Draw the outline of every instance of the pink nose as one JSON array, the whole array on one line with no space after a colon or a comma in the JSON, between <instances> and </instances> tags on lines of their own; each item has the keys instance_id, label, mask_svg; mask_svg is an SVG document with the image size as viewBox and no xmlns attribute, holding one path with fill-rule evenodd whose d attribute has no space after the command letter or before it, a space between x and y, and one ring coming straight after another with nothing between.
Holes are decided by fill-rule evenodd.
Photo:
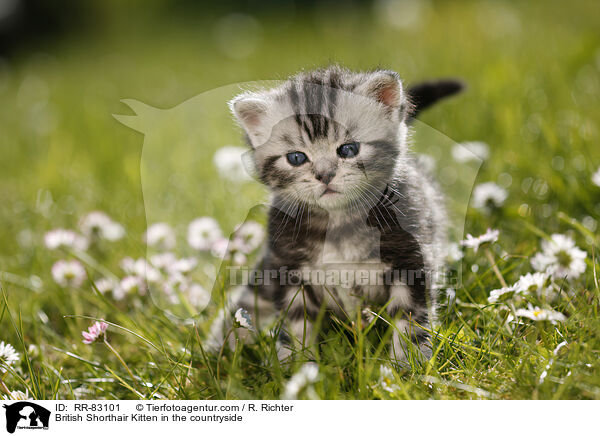
<instances>
[{"instance_id":1,"label":"pink nose","mask_svg":"<svg viewBox=\"0 0 600 436\"><path fill-rule=\"evenodd\" d=\"M335 173L333 172L328 172L326 173L319 173L315 174L315 178L320 181L326 185L330 183L333 178L335 177Z\"/></svg>"}]
</instances>

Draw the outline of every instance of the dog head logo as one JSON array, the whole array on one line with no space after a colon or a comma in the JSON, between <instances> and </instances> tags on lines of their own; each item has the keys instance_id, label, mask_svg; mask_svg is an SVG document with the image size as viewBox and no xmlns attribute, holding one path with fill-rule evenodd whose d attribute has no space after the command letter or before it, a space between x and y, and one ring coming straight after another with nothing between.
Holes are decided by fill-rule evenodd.
<instances>
[{"instance_id":1,"label":"dog head logo","mask_svg":"<svg viewBox=\"0 0 600 436\"><path fill-rule=\"evenodd\" d=\"M9 433L14 433L17 428L22 429L48 429L51 412L43 407L30 402L23 401L4 406L6 415L6 428Z\"/></svg>"}]
</instances>

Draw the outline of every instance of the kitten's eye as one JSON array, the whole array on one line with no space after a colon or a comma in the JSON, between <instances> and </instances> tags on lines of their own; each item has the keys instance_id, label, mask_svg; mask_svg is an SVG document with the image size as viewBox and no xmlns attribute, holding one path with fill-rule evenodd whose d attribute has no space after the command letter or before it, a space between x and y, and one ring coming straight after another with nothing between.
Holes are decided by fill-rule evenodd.
<instances>
[{"instance_id":1,"label":"kitten's eye","mask_svg":"<svg viewBox=\"0 0 600 436\"><path fill-rule=\"evenodd\" d=\"M286 155L286 157L289 163L293 166L299 166L303 164L303 163L307 161L307 157L305 153L301 152L291 152Z\"/></svg>"},{"instance_id":2,"label":"kitten's eye","mask_svg":"<svg viewBox=\"0 0 600 436\"><path fill-rule=\"evenodd\" d=\"M355 142L351 142L353 143L347 143L342 145L337 149L337 153L340 157L345 158L351 158L356 156L359 152L359 143Z\"/></svg>"}]
</instances>

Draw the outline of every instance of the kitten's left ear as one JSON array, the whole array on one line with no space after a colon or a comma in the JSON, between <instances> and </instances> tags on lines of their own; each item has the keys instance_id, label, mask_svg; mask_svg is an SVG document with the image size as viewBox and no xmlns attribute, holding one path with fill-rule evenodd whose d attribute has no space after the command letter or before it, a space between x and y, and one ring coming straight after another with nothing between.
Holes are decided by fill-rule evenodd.
<instances>
[{"instance_id":1,"label":"kitten's left ear","mask_svg":"<svg viewBox=\"0 0 600 436\"><path fill-rule=\"evenodd\" d=\"M357 88L358 92L381 103L390 109L394 110L399 108L402 106L404 99L402 85L398 74L392 71L378 71L371 74L367 81Z\"/></svg>"}]
</instances>

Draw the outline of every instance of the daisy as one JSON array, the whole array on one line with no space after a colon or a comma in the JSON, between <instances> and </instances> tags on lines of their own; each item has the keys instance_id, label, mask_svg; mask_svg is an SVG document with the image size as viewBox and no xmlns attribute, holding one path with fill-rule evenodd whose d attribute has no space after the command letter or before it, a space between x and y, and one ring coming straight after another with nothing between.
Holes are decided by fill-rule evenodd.
<instances>
[{"instance_id":1,"label":"daisy","mask_svg":"<svg viewBox=\"0 0 600 436\"><path fill-rule=\"evenodd\" d=\"M254 330L250 314L244 309L243 308L239 308L235 313L235 326L238 327L245 328L249 330Z\"/></svg>"},{"instance_id":2,"label":"daisy","mask_svg":"<svg viewBox=\"0 0 600 436\"><path fill-rule=\"evenodd\" d=\"M63 287L74 287L76 288L82 285L86 277L86 273L81 263L76 260L58 260L52 267L51 271L54 281L59 285Z\"/></svg>"},{"instance_id":3,"label":"daisy","mask_svg":"<svg viewBox=\"0 0 600 436\"><path fill-rule=\"evenodd\" d=\"M188 244L193 248L197 250L206 251L211 250L213 243L219 241L223 236L219 225L217 221L210 217L200 217L191 222L188 227Z\"/></svg>"},{"instance_id":4,"label":"daisy","mask_svg":"<svg viewBox=\"0 0 600 436\"><path fill-rule=\"evenodd\" d=\"M489 296L487 300L490 303L494 303L506 301L508 300L516 294L521 292L516 286L509 286L505 287L491 291Z\"/></svg>"},{"instance_id":5,"label":"daisy","mask_svg":"<svg viewBox=\"0 0 600 436\"><path fill-rule=\"evenodd\" d=\"M212 244L211 249L211 253L213 256L221 259L225 259L228 255L229 251L229 240L225 238L220 238Z\"/></svg>"},{"instance_id":6,"label":"daisy","mask_svg":"<svg viewBox=\"0 0 600 436\"><path fill-rule=\"evenodd\" d=\"M87 332L83 331L82 333L83 339L83 344L92 344L92 343L104 340L105 335L108 325L106 322L100 322L96 321L93 325L89 327Z\"/></svg>"},{"instance_id":7,"label":"daisy","mask_svg":"<svg viewBox=\"0 0 600 436\"><path fill-rule=\"evenodd\" d=\"M20 355L16 351L13 346L9 344L2 341L0 344L0 373L6 373L8 369L16 362L20 359Z\"/></svg>"},{"instance_id":8,"label":"daisy","mask_svg":"<svg viewBox=\"0 0 600 436\"><path fill-rule=\"evenodd\" d=\"M177 274L168 276L166 280L162 284L161 288L171 304L177 304L180 302L179 295L185 293L188 286L188 280L182 274Z\"/></svg>"},{"instance_id":9,"label":"daisy","mask_svg":"<svg viewBox=\"0 0 600 436\"><path fill-rule=\"evenodd\" d=\"M83 251L87 249L89 244L88 239L71 230L62 229L55 229L48 232L44 235L44 241L47 248L53 250L60 248L68 248Z\"/></svg>"},{"instance_id":10,"label":"daisy","mask_svg":"<svg viewBox=\"0 0 600 436\"><path fill-rule=\"evenodd\" d=\"M232 251L239 251L246 254L251 252L258 248L264 238L265 234L263 226L254 221L246 221L238 227L234 233L234 237L232 243Z\"/></svg>"},{"instance_id":11,"label":"daisy","mask_svg":"<svg viewBox=\"0 0 600 436\"><path fill-rule=\"evenodd\" d=\"M210 300L210 293L205 290L200 284L196 283L192 283L185 289L185 294L189 302L193 307L197 309L201 309L207 306Z\"/></svg>"},{"instance_id":12,"label":"daisy","mask_svg":"<svg viewBox=\"0 0 600 436\"><path fill-rule=\"evenodd\" d=\"M118 285L114 280L107 278L103 277L94 282L94 285L97 290L102 294L104 294L108 292L112 292L117 286Z\"/></svg>"},{"instance_id":13,"label":"daisy","mask_svg":"<svg viewBox=\"0 0 600 436\"><path fill-rule=\"evenodd\" d=\"M537 294L539 296L547 296L552 297L551 292L551 287L549 287L549 276L545 273L537 272L532 274L530 273L520 277L515 286L521 293Z\"/></svg>"},{"instance_id":14,"label":"daisy","mask_svg":"<svg viewBox=\"0 0 600 436\"><path fill-rule=\"evenodd\" d=\"M488 145L482 142L476 141L466 142L460 144L456 144L452 149L451 153L453 157L456 161L460 163L464 163L475 160L486 160L489 156L489 149Z\"/></svg>"},{"instance_id":15,"label":"daisy","mask_svg":"<svg viewBox=\"0 0 600 436\"><path fill-rule=\"evenodd\" d=\"M113 291L113 297L117 300L121 300L127 295L134 294L145 295L147 289L146 284L142 278L136 275L130 275L122 278L119 284Z\"/></svg>"},{"instance_id":16,"label":"daisy","mask_svg":"<svg viewBox=\"0 0 600 436\"><path fill-rule=\"evenodd\" d=\"M556 279L562 279L566 278L572 280L577 278L586 271L586 265L585 261L587 253L576 246L572 238L561 234L552 234L550 240L543 240L541 244L542 252L535 255L531 261L532 267L537 271L543 271L550 275Z\"/></svg>"},{"instance_id":17,"label":"daisy","mask_svg":"<svg viewBox=\"0 0 600 436\"><path fill-rule=\"evenodd\" d=\"M94 211L89 213L81 219L79 225L81 230L88 238L95 239L99 238L114 241L118 240L124 237L125 233L124 227L120 224L114 221L106 214L100 211Z\"/></svg>"},{"instance_id":18,"label":"daisy","mask_svg":"<svg viewBox=\"0 0 600 436\"><path fill-rule=\"evenodd\" d=\"M191 257L185 258L178 259L171 263L167 269L170 274L187 274L191 272L196 268L198 264L198 259Z\"/></svg>"},{"instance_id":19,"label":"daisy","mask_svg":"<svg viewBox=\"0 0 600 436\"><path fill-rule=\"evenodd\" d=\"M247 259L246 255L241 252L235 252L232 257L232 263L235 265L244 265L247 263Z\"/></svg>"},{"instance_id":20,"label":"daisy","mask_svg":"<svg viewBox=\"0 0 600 436\"><path fill-rule=\"evenodd\" d=\"M491 182L487 182L476 186L473 192L473 207L487 211L490 211L503 205L508 196L507 191L495 183Z\"/></svg>"},{"instance_id":21,"label":"daisy","mask_svg":"<svg viewBox=\"0 0 600 436\"><path fill-rule=\"evenodd\" d=\"M217 169L220 176L232 182L243 182L251 179L244 165L244 155L249 152L248 148L232 146L226 146L219 149L214 155L213 160L214 164Z\"/></svg>"},{"instance_id":22,"label":"daisy","mask_svg":"<svg viewBox=\"0 0 600 436\"><path fill-rule=\"evenodd\" d=\"M292 376L286 385L283 399L290 400L298 399L300 394L305 391L310 398L318 398L311 385L315 383L318 379L319 373L317 364L310 362L303 365L297 373Z\"/></svg>"},{"instance_id":23,"label":"daisy","mask_svg":"<svg viewBox=\"0 0 600 436\"><path fill-rule=\"evenodd\" d=\"M156 282L160 280L161 276L160 272L147 262L146 259L142 258L135 260L129 257L121 259L120 265L123 270L126 274L138 276L139 278L152 283Z\"/></svg>"},{"instance_id":24,"label":"daisy","mask_svg":"<svg viewBox=\"0 0 600 436\"><path fill-rule=\"evenodd\" d=\"M463 252L458 243L451 243L447 245L446 250L446 255L449 260L453 262L457 262L461 260L464 256Z\"/></svg>"},{"instance_id":25,"label":"daisy","mask_svg":"<svg viewBox=\"0 0 600 436\"><path fill-rule=\"evenodd\" d=\"M562 313L548 309L542 309L538 307L533 307L529 305L528 309L518 309L514 314L519 317L525 317L537 321L549 321L553 324L556 324L556 322L562 322L566 320L566 317Z\"/></svg>"},{"instance_id":26,"label":"daisy","mask_svg":"<svg viewBox=\"0 0 600 436\"><path fill-rule=\"evenodd\" d=\"M11 391L9 395L5 395L1 397L0 398L1 399L7 401L13 400L16 401L25 401L34 399L29 395L29 393L27 389L26 392L25 392L17 390L18 391Z\"/></svg>"},{"instance_id":27,"label":"daisy","mask_svg":"<svg viewBox=\"0 0 600 436\"><path fill-rule=\"evenodd\" d=\"M592 176L592 181L595 185L600 187L600 168L598 168L598 169Z\"/></svg>"},{"instance_id":28,"label":"daisy","mask_svg":"<svg viewBox=\"0 0 600 436\"><path fill-rule=\"evenodd\" d=\"M380 369L380 375L379 379L378 384L382 389L388 392L393 392L399 388L394 382L394 377L392 369L389 367L381 364Z\"/></svg>"},{"instance_id":29,"label":"daisy","mask_svg":"<svg viewBox=\"0 0 600 436\"><path fill-rule=\"evenodd\" d=\"M148 246L156 248L160 250L169 250L174 248L176 243L176 237L172 227L165 223L155 223L148 227L143 237L144 241Z\"/></svg>"},{"instance_id":30,"label":"daisy","mask_svg":"<svg viewBox=\"0 0 600 436\"><path fill-rule=\"evenodd\" d=\"M474 237L470 234L467 234L467 238L461 242L461 246L462 245L468 248L472 248L476 253L480 246L493 243L497 241L499 236L499 231L497 230L488 229L485 234L478 237Z\"/></svg>"},{"instance_id":31,"label":"daisy","mask_svg":"<svg viewBox=\"0 0 600 436\"><path fill-rule=\"evenodd\" d=\"M155 254L150 257L150 264L159 270L167 272L171 267L177 260L177 258L174 253L170 252L164 252L166 253Z\"/></svg>"}]
</instances>

